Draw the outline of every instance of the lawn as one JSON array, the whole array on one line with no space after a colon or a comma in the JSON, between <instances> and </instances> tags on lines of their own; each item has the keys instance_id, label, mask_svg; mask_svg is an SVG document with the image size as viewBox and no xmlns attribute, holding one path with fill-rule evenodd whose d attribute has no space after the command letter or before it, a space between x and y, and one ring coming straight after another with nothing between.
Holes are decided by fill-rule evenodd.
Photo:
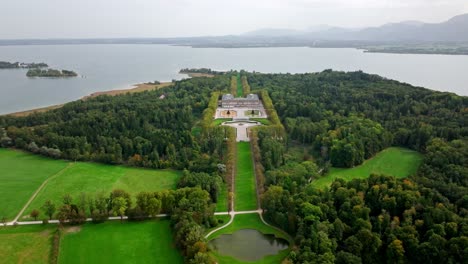
<instances>
[{"instance_id":1,"label":"lawn","mask_svg":"<svg viewBox=\"0 0 468 264\"><path fill-rule=\"evenodd\" d=\"M368 177L372 174L381 174L394 176L398 178L403 178L412 175L416 172L423 160L423 156L418 152L403 148L392 147L384 150L379 153L374 157L366 161L361 165L350 169L336 168L331 168L330 172L325 176L312 182L312 185L321 188L328 186L337 178L349 180L357 178L363 179Z\"/></svg>"},{"instance_id":2,"label":"lawn","mask_svg":"<svg viewBox=\"0 0 468 264\"><path fill-rule=\"evenodd\" d=\"M80 263L183 263L183 259L181 255L175 247L169 221L167 220L160 220L156 221L134 222L127 222L121 223L116 221L99 224L85 224L80 230L63 235L60 246L59 263L65 263L69 264Z\"/></svg>"},{"instance_id":3,"label":"lawn","mask_svg":"<svg viewBox=\"0 0 468 264\"><path fill-rule=\"evenodd\" d=\"M250 118L251 121L254 121L259 122L264 125L271 125L271 121L270 121L266 118Z\"/></svg>"},{"instance_id":4,"label":"lawn","mask_svg":"<svg viewBox=\"0 0 468 264\"><path fill-rule=\"evenodd\" d=\"M265 225L261 220L258 214L241 214L235 216L233 223L229 226L211 235L208 239L209 240L213 239L223 234L231 234L237 230L246 229L255 229L259 231L264 234L272 234L277 237L282 238L288 240L291 244L292 239L285 233L269 226ZM223 256L216 253L218 252L213 252L213 256L218 260L220 264L225 263L256 263L261 264L272 263L280 263L288 254L290 250L287 249L280 252L278 255L268 256L258 261L250 262L246 262L240 261L232 257L228 256Z\"/></svg>"},{"instance_id":5,"label":"lawn","mask_svg":"<svg viewBox=\"0 0 468 264\"><path fill-rule=\"evenodd\" d=\"M227 212L228 210L228 196L227 183L225 183L223 182L218 196L218 200L216 206L216 212Z\"/></svg>"},{"instance_id":6,"label":"lawn","mask_svg":"<svg viewBox=\"0 0 468 264\"><path fill-rule=\"evenodd\" d=\"M213 119L212 125L214 126L218 126L222 124L223 122L232 121L232 118L219 118L214 120Z\"/></svg>"},{"instance_id":7,"label":"lawn","mask_svg":"<svg viewBox=\"0 0 468 264\"><path fill-rule=\"evenodd\" d=\"M0 203L0 218L5 217L10 220L15 217L33 194L46 179L56 174L67 167L67 162L60 160L53 160L19 151L4 149L0 148L0 192L1 196Z\"/></svg>"},{"instance_id":8,"label":"lawn","mask_svg":"<svg viewBox=\"0 0 468 264\"><path fill-rule=\"evenodd\" d=\"M237 149L236 172L234 193L235 205L235 210L238 211L249 210L253 210L257 209L257 205L256 188L254 171L252 158L250 146L250 142L237 142Z\"/></svg>"},{"instance_id":9,"label":"lawn","mask_svg":"<svg viewBox=\"0 0 468 264\"><path fill-rule=\"evenodd\" d=\"M0 227L0 257L1 255L0 263L8 263L39 264L43 263L45 264L50 263L51 241L54 230L55 232L56 225L50 225L46 226L40 225L33 225L29 226L7 227Z\"/></svg>"},{"instance_id":10,"label":"lawn","mask_svg":"<svg viewBox=\"0 0 468 264\"><path fill-rule=\"evenodd\" d=\"M240 74L238 74L237 77L237 97L244 97L243 90L243 88Z\"/></svg>"},{"instance_id":11,"label":"lawn","mask_svg":"<svg viewBox=\"0 0 468 264\"><path fill-rule=\"evenodd\" d=\"M95 163L77 162L68 168L60 175L51 179L34 200L25 212L26 216L34 209L40 209L46 200L52 200L56 205L60 205L65 194L70 194L73 198L77 198L82 192L93 196L99 192L109 193L115 189L123 189L134 195L135 194L142 191L156 191L168 189L175 189L176 183L180 176L180 172L172 170L156 170L107 165Z\"/></svg>"}]
</instances>

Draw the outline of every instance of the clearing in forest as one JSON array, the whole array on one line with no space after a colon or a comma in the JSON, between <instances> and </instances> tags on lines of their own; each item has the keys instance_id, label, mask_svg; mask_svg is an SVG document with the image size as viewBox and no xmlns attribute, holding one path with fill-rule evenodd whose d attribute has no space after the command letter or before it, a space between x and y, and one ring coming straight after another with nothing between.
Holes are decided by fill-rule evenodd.
<instances>
[{"instance_id":1,"label":"clearing in forest","mask_svg":"<svg viewBox=\"0 0 468 264\"><path fill-rule=\"evenodd\" d=\"M423 160L423 156L418 152L404 148L390 147L380 152L374 157L364 162L363 164L356 167L347 169L343 168L331 168L329 173L323 177L313 181L312 185L316 187L323 188L330 185L336 178L341 178L347 180L351 180L357 178L361 179L368 178L372 174L377 174L390 175L399 178L403 178L412 175L416 172Z\"/></svg>"},{"instance_id":2,"label":"clearing in forest","mask_svg":"<svg viewBox=\"0 0 468 264\"><path fill-rule=\"evenodd\" d=\"M99 224L84 224L78 232L64 233L61 241L60 248L59 263L75 264L76 263L151 263L183 263L183 258L175 246L169 220L158 220L156 221L134 222L129 222L121 223L116 221Z\"/></svg>"}]
</instances>

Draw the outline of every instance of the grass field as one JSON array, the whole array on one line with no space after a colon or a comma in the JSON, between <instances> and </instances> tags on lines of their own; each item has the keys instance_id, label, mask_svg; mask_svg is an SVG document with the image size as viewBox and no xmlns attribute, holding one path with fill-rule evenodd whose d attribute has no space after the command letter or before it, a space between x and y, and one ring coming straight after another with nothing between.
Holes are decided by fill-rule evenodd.
<instances>
[{"instance_id":1,"label":"grass field","mask_svg":"<svg viewBox=\"0 0 468 264\"><path fill-rule=\"evenodd\" d=\"M257 200L256 193L255 178L251 151L249 142L237 142L237 149L236 172L234 193L235 205L235 211L249 210L253 210L257 209Z\"/></svg>"},{"instance_id":2,"label":"grass field","mask_svg":"<svg viewBox=\"0 0 468 264\"><path fill-rule=\"evenodd\" d=\"M78 197L80 193L84 192L93 196L99 192L104 192L108 193L115 189L122 189L127 191L133 195L141 191L155 191L169 189L175 189L176 183L180 176L180 172L171 170L156 170L133 168L121 166L116 166L93 163L77 162L66 169L63 173L56 177L50 179L46 186L42 190L30 205L25 212L25 217L34 209L40 209L46 200L53 200L57 205L61 204L62 199L65 194L70 194L73 198Z\"/></svg>"},{"instance_id":3,"label":"grass field","mask_svg":"<svg viewBox=\"0 0 468 264\"><path fill-rule=\"evenodd\" d=\"M312 185L321 188L328 186L337 178L349 180L357 178L363 179L369 177L371 173L389 175L399 178L407 177L415 173L419 167L424 157L418 152L403 148L392 147L384 150L379 153L374 157L366 161L361 165L350 169L336 168L331 168L330 172L325 176L312 182Z\"/></svg>"},{"instance_id":4,"label":"grass field","mask_svg":"<svg viewBox=\"0 0 468 264\"><path fill-rule=\"evenodd\" d=\"M33 194L46 179L64 169L67 165L66 161L48 159L40 156L28 154L20 151L16 151L0 148L0 192L1 196L0 203L0 218L5 217L10 220L15 217Z\"/></svg>"},{"instance_id":5,"label":"grass field","mask_svg":"<svg viewBox=\"0 0 468 264\"><path fill-rule=\"evenodd\" d=\"M46 226L40 225L32 225L28 226L8 227L0 227L0 263L7 263L40 264L44 263L45 264L49 263L51 248L51 239L56 227L55 225L50 225Z\"/></svg>"},{"instance_id":6,"label":"grass field","mask_svg":"<svg viewBox=\"0 0 468 264\"><path fill-rule=\"evenodd\" d=\"M244 97L243 90L243 88L240 74L238 74L237 77L237 97Z\"/></svg>"},{"instance_id":7,"label":"grass field","mask_svg":"<svg viewBox=\"0 0 468 264\"><path fill-rule=\"evenodd\" d=\"M208 239L209 240L213 239L223 234L231 234L237 230L246 229L255 229L259 231L264 234L272 234L276 236L288 240L291 244L292 239L285 233L264 224L261 220L258 214L243 214L239 215L236 215L232 224L229 226L211 235ZM220 264L227 263L253 263L264 264L269 263L274 264L279 263L289 254L289 249L287 249L282 251L278 254L273 256L268 256L258 261L250 262L246 262L240 261L232 257L228 256L222 256L213 251L213 254L219 262Z\"/></svg>"},{"instance_id":8,"label":"grass field","mask_svg":"<svg viewBox=\"0 0 468 264\"><path fill-rule=\"evenodd\" d=\"M179 263L183 263L183 258L175 247L170 227L170 223L167 219L157 221L135 222L109 222L101 224L86 224L77 232L68 233L63 235L60 247L59 263L73 264L78 263Z\"/></svg>"}]
</instances>

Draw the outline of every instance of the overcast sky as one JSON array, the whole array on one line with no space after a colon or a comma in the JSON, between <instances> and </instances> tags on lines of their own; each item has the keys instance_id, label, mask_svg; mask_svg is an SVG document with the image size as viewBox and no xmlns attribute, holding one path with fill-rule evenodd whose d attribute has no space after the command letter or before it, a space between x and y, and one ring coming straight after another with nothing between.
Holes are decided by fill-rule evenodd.
<instances>
[{"instance_id":1,"label":"overcast sky","mask_svg":"<svg viewBox=\"0 0 468 264\"><path fill-rule=\"evenodd\" d=\"M73 38L130 37L163 37L219 35L237 34L261 28L288 28L301 29L320 24L348 27L376 26L387 23L408 20L420 20L426 22L440 22L463 13L468 13L468 0L0 0L0 39L23 38Z\"/></svg>"}]
</instances>

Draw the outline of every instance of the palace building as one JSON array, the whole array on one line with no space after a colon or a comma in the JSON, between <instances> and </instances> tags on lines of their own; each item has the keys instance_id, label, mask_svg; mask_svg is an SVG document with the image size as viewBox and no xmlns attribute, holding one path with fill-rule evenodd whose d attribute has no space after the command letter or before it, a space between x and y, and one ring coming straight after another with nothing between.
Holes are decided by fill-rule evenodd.
<instances>
[{"instance_id":1,"label":"palace building","mask_svg":"<svg viewBox=\"0 0 468 264\"><path fill-rule=\"evenodd\" d=\"M222 96L222 99L219 104L222 108L257 108L262 107L262 104L257 94L249 94L244 98L236 98L231 94L226 94Z\"/></svg>"}]
</instances>

